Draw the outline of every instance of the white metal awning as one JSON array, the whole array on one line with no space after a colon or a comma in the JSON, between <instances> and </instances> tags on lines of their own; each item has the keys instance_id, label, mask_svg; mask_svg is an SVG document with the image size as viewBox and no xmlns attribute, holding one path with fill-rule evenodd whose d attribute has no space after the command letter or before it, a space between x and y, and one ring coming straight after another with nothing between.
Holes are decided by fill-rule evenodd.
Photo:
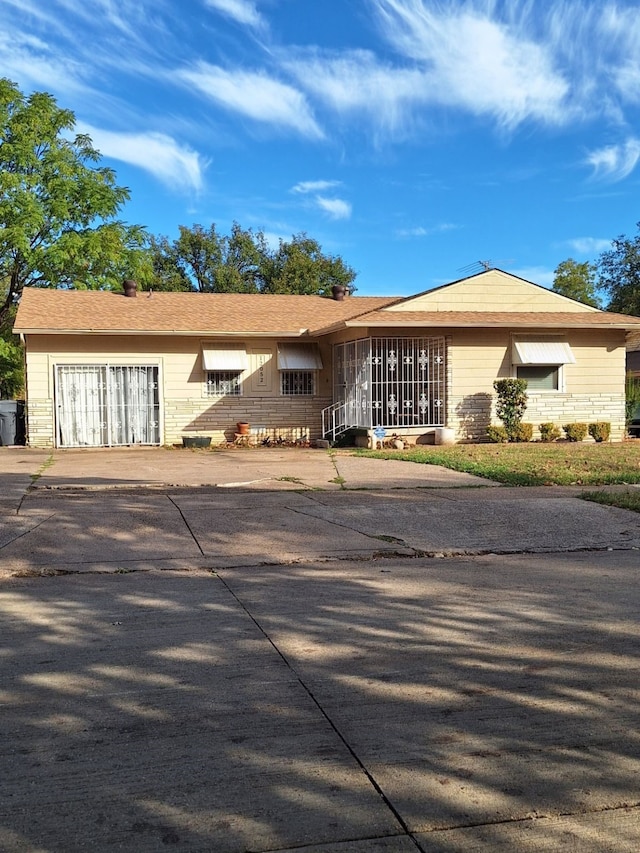
<instances>
[{"instance_id":1,"label":"white metal awning","mask_svg":"<svg viewBox=\"0 0 640 853\"><path fill-rule=\"evenodd\" d=\"M323 365L317 345L313 344L292 343L278 344L277 365L279 370L315 370L322 369Z\"/></svg>"},{"instance_id":2,"label":"white metal awning","mask_svg":"<svg viewBox=\"0 0 640 853\"><path fill-rule=\"evenodd\" d=\"M513 346L512 360L514 365L549 365L572 364L576 362L569 343L562 341L514 341Z\"/></svg>"},{"instance_id":3,"label":"white metal awning","mask_svg":"<svg viewBox=\"0 0 640 853\"><path fill-rule=\"evenodd\" d=\"M225 345L218 347L207 346L203 348L202 352L203 356L203 369L207 371L242 371L248 369L248 360L246 350L244 346Z\"/></svg>"}]
</instances>

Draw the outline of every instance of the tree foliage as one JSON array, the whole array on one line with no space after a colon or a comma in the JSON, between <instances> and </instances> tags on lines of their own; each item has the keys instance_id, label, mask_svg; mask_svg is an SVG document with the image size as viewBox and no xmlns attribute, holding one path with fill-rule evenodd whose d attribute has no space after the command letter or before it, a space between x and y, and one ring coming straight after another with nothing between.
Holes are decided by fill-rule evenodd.
<instances>
[{"instance_id":1,"label":"tree foliage","mask_svg":"<svg viewBox=\"0 0 640 853\"><path fill-rule=\"evenodd\" d=\"M553 291L562 295L594 307L600 308L601 304L597 295L596 274L596 266L588 262L579 263L571 257L558 265L554 274Z\"/></svg>"},{"instance_id":2,"label":"tree foliage","mask_svg":"<svg viewBox=\"0 0 640 853\"><path fill-rule=\"evenodd\" d=\"M114 171L99 165L100 156L86 135L73 135L75 120L73 112L58 107L54 98L43 91L25 97L13 82L0 78L0 284L0 322L6 317L18 299L24 286L69 287L90 289L109 288L118 285L124 277L136 276L143 281L148 274L145 257L140 251L146 239L143 227L126 225L116 217L129 197L128 189L117 185Z\"/></svg>"},{"instance_id":3,"label":"tree foliage","mask_svg":"<svg viewBox=\"0 0 640 853\"><path fill-rule=\"evenodd\" d=\"M640 316L640 221L638 227L639 234L632 239L622 235L612 240L612 248L602 253L597 266L599 275L599 285L609 296L608 310Z\"/></svg>"},{"instance_id":4,"label":"tree foliage","mask_svg":"<svg viewBox=\"0 0 640 853\"><path fill-rule=\"evenodd\" d=\"M294 236L290 241L280 240L278 250L271 255L268 262L263 287L264 292L273 293L289 293L329 295L334 284L350 287L356 276L355 271L344 263L339 256L324 255L318 242L302 233Z\"/></svg>"},{"instance_id":5,"label":"tree foliage","mask_svg":"<svg viewBox=\"0 0 640 853\"><path fill-rule=\"evenodd\" d=\"M234 222L229 236L219 234L215 225L205 228L199 224L191 227L180 226L178 239L171 241L166 237L151 238L150 254L153 271L153 287L162 290L188 290L207 293L283 293L328 295L335 284L351 285L357 274L339 257L324 254L319 243L305 234L294 235L290 241L280 240L277 251L269 247L262 231L242 228L238 223Z\"/></svg>"}]
</instances>

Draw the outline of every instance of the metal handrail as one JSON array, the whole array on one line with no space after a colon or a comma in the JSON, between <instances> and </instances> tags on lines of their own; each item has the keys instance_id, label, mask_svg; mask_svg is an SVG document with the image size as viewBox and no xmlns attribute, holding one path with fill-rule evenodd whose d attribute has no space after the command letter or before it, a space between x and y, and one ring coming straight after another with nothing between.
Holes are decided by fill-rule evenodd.
<instances>
[{"instance_id":1,"label":"metal handrail","mask_svg":"<svg viewBox=\"0 0 640 853\"><path fill-rule=\"evenodd\" d=\"M336 437L351 427L346 422L346 415L347 407L345 403L341 402L337 402L322 410L322 429L323 437L331 436L331 440L335 441Z\"/></svg>"}]
</instances>

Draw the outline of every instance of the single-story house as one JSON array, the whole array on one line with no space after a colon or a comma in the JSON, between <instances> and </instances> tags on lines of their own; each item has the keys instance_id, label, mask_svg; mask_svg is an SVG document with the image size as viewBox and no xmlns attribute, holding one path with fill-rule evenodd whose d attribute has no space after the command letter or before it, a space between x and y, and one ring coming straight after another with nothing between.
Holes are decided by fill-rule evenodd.
<instances>
[{"instance_id":1,"label":"single-story house","mask_svg":"<svg viewBox=\"0 0 640 853\"><path fill-rule=\"evenodd\" d=\"M640 330L640 318L605 312L580 303L497 269L492 269L410 297L321 296L140 292L130 282L125 293L27 288L22 294L14 329L25 341L27 440L31 446L69 446L172 445L187 436L210 436L214 443L234 439L240 422L249 422L255 440L262 436L312 440L325 436L335 437L348 428L383 429L417 442L430 442L438 429L453 430L457 441L483 440L488 424L496 423L494 379L505 377L526 378L529 398L525 419L536 427L542 422L609 421L613 440L623 439L626 333Z\"/></svg>"}]
</instances>

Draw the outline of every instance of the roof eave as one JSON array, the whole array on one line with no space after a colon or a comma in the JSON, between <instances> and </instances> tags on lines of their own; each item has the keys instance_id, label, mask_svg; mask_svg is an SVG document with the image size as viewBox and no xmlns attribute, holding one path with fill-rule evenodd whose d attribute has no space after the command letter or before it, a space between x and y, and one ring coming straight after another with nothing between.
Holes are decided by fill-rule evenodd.
<instances>
[{"instance_id":1,"label":"roof eave","mask_svg":"<svg viewBox=\"0 0 640 853\"><path fill-rule=\"evenodd\" d=\"M297 338L309 335L309 329L264 331L238 330L229 331L212 329L194 330L169 329L147 330L89 328L85 329L62 329L14 327L13 334L32 335L77 335L98 334L108 336L155 336L178 335L182 337L222 337L226 338L233 337L266 337L270 338L277 337L281 338L288 337Z\"/></svg>"},{"instance_id":2,"label":"roof eave","mask_svg":"<svg viewBox=\"0 0 640 853\"><path fill-rule=\"evenodd\" d=\"M385 328L502 328L512 328L513 326L537 328L541 327L560 328L617 329L630 331L638 329L638 325L619 322L600 323L586 322L549 321L542 318L530 321L521 319L505 320L481 320L473 321L437 320L429 319L407 322L401 322L384 319L385 320L360 318L345 323L345 327L356 328L380 327Z\"/></svg>"}]
</instances>

